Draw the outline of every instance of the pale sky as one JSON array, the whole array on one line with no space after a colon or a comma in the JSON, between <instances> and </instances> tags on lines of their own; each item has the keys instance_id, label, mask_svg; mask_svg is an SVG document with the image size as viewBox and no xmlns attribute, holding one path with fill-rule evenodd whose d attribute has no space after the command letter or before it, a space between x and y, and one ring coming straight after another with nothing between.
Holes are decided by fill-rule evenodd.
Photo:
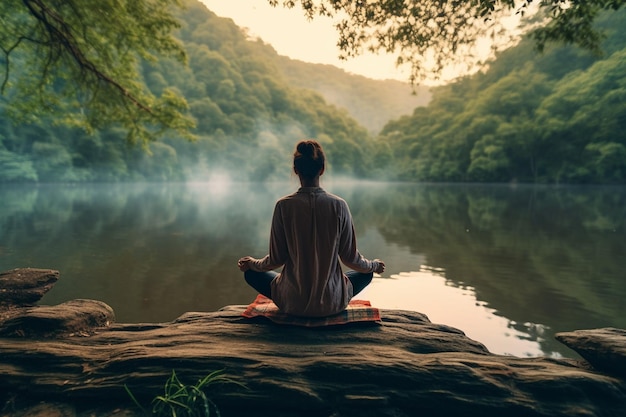
<instances>
[{"instance_id":1,"label":"pale sky","mask_svg":"<svg viewBox=\"0 0 626 417\"><path fill-rule=\"evenodd\" d=\"M248 30L250 36L261 38L264 42L272 45L278 54L306 62L328 64L341 68L350 73L362 75L374 79L396 79L408 83L410 68L406 66L397 68L395 64L396 55L377 55L369 53L343 61L338 58L340 52L337 46L338 36L333 22L330 18L317 16L311 21L307 20L299 4L291 10L281 6L271 7L266 0L201 0L209 9L219 16L231 18L239 26ZM439 81L423 80L424 84L437 84L453 78L459 72L453 68L444 68ZM480 44L478 53L484 60L489 54L489 41L483 40ZM509 17L503 20L510 29L514 28L519 21L519 16L513 14Z\"/></svg>"},{"instance_id":2,"label":"pale sky","mask_svg":"<svg viewBox=\"0 0 626 417\"><path fill-rule=\"evenodd\" d=\"M266 0L201 0L209 9L219 16L231 18L240 27L247 28L250 35L259 37L266 43L271 44L278 54L283 55L306 62L328 64L341 68L348 72L376 79L397 79L401 81L408 81L408 70L395 68L395 57L390 55L383 56L370 54L350 59L346 61L338 59L340 49L336 46L338 37L333 21L328 18L318 17L311 21L306 19L301 8L287 9L280 6L274 8L270 6Z\"/></svg>"}]
</instances>

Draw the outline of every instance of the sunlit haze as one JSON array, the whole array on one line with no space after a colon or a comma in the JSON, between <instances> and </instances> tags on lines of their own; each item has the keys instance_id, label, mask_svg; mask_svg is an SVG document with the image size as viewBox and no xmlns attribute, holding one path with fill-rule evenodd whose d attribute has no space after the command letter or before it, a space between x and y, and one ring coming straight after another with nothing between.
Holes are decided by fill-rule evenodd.
<instances>
[{"instance_id":1,"label":"sunlit haze","mask_svg":"<svg viewBox=\"0 0 626 417\"><path fill-rule=\"evenodd\" d=\"M394 79L408 82L410 69L408 66L396 67L396 55L365 53L357 57L346 60L339 59L340 50L337 46L338 34L335 28L336 22L329 18L318 16L311 20L307 19L299 5L291 9L280 6L274 7L270 6L267 0L238 0L234 1L212 0L201 0L209 9L219 16L230 18L239 26L247 30L249 36L261 39L272 46L279 54L306 62L333 65L353 74L361 75L374 79ZM446 67L440 76L425 80L425 84L433 85L448 81L464 74L467 69L459 70L459 67ZM478 43L478 48L475 52L475 59L479 61L490 57L490 41L483 40ZM513 10L509 17L502 19L502 23L511 31L519 23L519 16ZM476 66L470 71L476 71Z\"/></svg>"},{"instance_id":2,"label":"sunlit haze","mask_svg":"<svg viewBox=\"0 0 626 417\"><path fill-rule=\"evenodd\" d=\"M318 17L311 21L307 20L300 8L288 9L281 7L271 7L266 0L239 0L235 1L201 0L207 7L219 16L231 18L239 26L248 30L249 36L261 38L265 42L272 45L279 54L303 61L313 63L328 64L341 68L350 73L361 75L375 79L396 79L402 81L408 81L408 68L397 68L395 64L395 56L367 54L347 60L342 60L338 58L340 52L337 46L338 35L334 27L334 23L330 18Z\"/></svg>"}]
</instances>

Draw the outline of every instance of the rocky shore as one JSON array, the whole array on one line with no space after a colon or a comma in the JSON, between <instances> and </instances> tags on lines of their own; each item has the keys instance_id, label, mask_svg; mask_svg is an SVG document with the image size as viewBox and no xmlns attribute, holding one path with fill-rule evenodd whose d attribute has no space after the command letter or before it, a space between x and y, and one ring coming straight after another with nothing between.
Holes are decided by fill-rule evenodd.
<instances>
[{"instance_id":1,"label":"rocky shore","mask_svg":"<svg viewBox=\"0 0 626 417\"><path fill-rule=\"evenodd\" d=\"M233 384L216 385L209 395L224 417L254 414L258 416L394 416L547 416L626 416L626 330L611 328L583 330L557 334L557 339L580 354L583 359L525 358L492 354L482 344L466 337L461 330L430 322L425 315L413 311L381 310L382 323L353 324L316 329L277 325L263 319L243 319L244 305L227 306L216 312L190 312L169 323L117 324L111 307L97 300L75 300L54 306L35 305L59 278L58 271L29 268L0 272L0 416L124 416L139 415L124 387L128 387L142 403L149 405L152 398L163 393L164 383L174 370L180 379L192 384L217 369L245 386Z\"/></svg>"}]
</instances>

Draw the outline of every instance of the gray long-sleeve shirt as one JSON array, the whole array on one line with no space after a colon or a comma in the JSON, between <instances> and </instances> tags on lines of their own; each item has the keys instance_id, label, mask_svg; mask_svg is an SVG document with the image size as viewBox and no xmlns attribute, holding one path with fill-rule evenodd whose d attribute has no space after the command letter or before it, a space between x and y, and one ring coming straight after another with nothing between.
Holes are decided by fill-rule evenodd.
<instances>
[{"instance_id":1,"label":"gray long-sleeve shirt","mask_svg":"<svg viewBox=\"0 0 626 417\"><path fill-rule=\"evenodd\" d=\"M256 271L268 271L283 266L282 271L272 283L272 299L280 309L286 313L303 316L324 316L337 313L345 309L353 294L353 288L348 278L343 274L340 264L340 260L348 267L359 272L374 272L378 267L378 262L366 259L358 252L355 232L350 211L346 201L318 187L302 187L295 193L279 199L275 207L272 222L269 252L264 258L256 260L251 266Z\"/></svg>"}]
</instances>

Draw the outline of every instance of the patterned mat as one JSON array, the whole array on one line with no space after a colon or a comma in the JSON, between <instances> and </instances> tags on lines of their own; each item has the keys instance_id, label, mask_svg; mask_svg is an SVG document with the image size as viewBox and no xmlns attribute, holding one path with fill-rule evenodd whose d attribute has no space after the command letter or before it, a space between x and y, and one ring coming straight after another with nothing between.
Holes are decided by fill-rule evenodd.
<instances>
[{"instance_id":1,"label":"patterned mat","mask_svg":"<svg viewBox=\"0 0 626 417\"><path fill-rule=\"evenodd\" d=\"M364 300L351 300L347 308L343 311L335 315L323 317L301 317L289 315L280 311L276 305L271 299L259 294L254 301L246 309L242 314L245 318L265 317L276 323L309 327L317 327L339 325L358 322L381 322L379 309L371 306L370 301Z\"/></svg>"}]
</instances>

